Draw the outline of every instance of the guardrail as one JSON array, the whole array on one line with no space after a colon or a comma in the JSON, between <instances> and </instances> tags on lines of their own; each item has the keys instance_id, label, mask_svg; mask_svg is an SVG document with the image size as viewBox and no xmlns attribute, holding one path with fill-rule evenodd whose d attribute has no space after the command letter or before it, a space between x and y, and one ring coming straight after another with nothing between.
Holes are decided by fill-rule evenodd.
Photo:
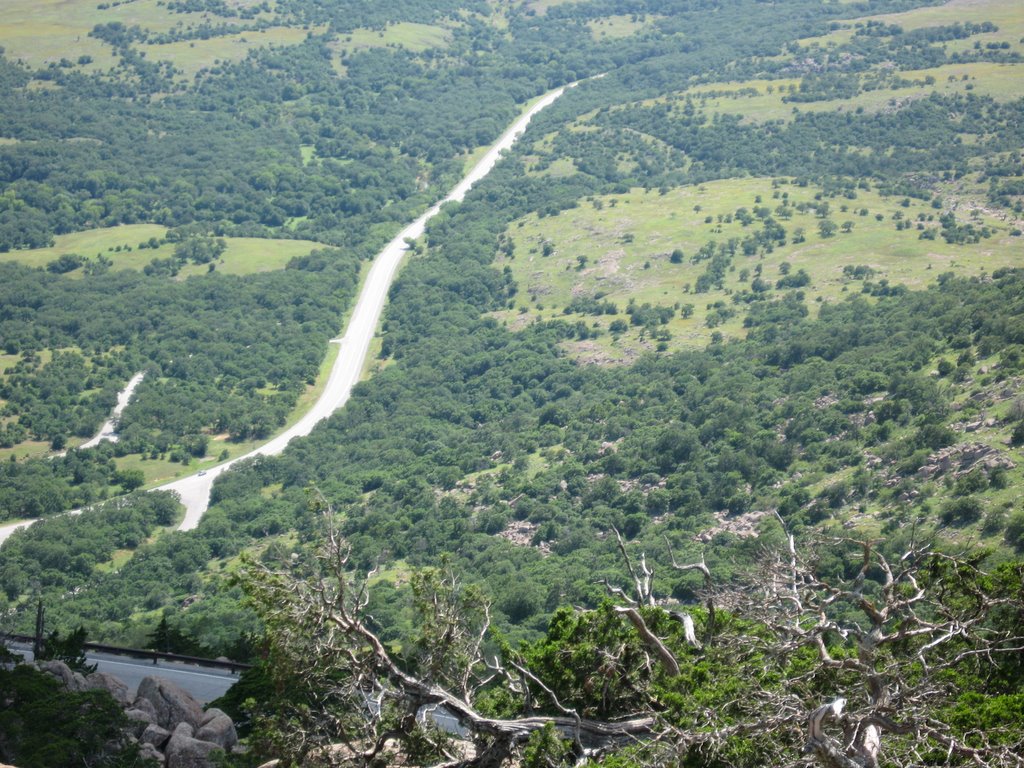
<instances>
[{"instance_id":1,"label":"guardrail","mask_svg":"<svg viewBox=\"0 0 1024 768\"><path fill-rule=\"evenodd\" d=\"M160 660L180 662L211 668L226 669L234 673L250 669L254 665L223 659L214 659L140 649L135 649L96 643L87 642L82 645L85 650L134 658L151 660L155 663ZM3 634L0 639L30 644L34 643L36 639L32 636L13 634Z\"/></svg>"}]
</instances>

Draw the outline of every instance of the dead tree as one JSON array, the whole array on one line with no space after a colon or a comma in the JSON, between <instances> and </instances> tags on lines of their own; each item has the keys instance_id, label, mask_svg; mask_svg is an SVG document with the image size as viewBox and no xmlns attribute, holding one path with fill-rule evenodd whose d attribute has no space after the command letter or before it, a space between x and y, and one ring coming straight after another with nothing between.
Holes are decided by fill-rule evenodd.
<instances>
[{"instance_id":1,"label":"dead tree","mask_svg":"<svg viewBox=\"0 0 1024 768\"><path fill-rule=\"evenodd\" d=\"M983 732L956 729L940 717L959 695L950 672L968 667L978 673L1024 653L1024 599L1019 570L999 582L968 560L913 547L897 558L885 557L870 544L841 540L819 544L859 559L853 578L827 578L793 543L769 558L747 584L717 589L707 617L715 624L714 643L685 643L654 596L654 570L642 556L637 567L618 538L635 593L611 590L626 603L616 610L636 631L636 641L649 653L645 710L614 721L582 717L574 702L516 657L485 662L481 651L490 618L486 599L463 588L449 568L417 581L421 646L420 664L400 663L373 629L365 580L353 577L345 541L329 524L324 547L316 559L279 572L250 563L242 579L274 638L274 659L305 694L283 718L271 750L305 765L364 765L393 763L389 750L402 749L405 764L485 767L510 765L530 735L551 726L570 745L574 761L584 761L627 746L644 753L644 765L677 764L684 755L731 765L778 765L862 768L940 764L1023 768L1020 724L1005 723ZM686 709L685 669L696 663L739 682L741 694L711 706ZM544 696L551 714L502 719L482 715L475 703L481 688L501 684L518 691L527 703ZM458 751L442 736L419 727L424 711L441 708L460 725L474 749ZM705 563L680 566L672 557L674 568L702 572L710 601L711 572ZM729 751L742 742L742 759Z\"/></svg>"},{"instance_id":2,"label":"dead tree","mask_svg":"<svg viewBox=\"0 0 1024 768\"><path fill-rule=\"evenodd\" d=\"M353 577L347 545L329 520L325 543L316 559L308 567L276 571L250 561L240 579L275 639L273 659L291 669L290 681L309 692L309 701L283 717L288 732L268 747L291 759L308 765L345 763L370 766L389 747L411 735L424 710L441 707L467 732L475 747L469 756L445 750L445 738L438 738L437 763L449 766L506 766L519 748L534 733L551 723L560 735L576 744L576 757L582 759L653 734L656 719L652 713L611 723L582 718L551 696L561 715L499 719L482 716L473 705L478 687L494 681L496 675L508 680L544 684L520 666L513 674L496 664L483 665L480 650L490 617L483 603L474 623L452 610L451 581L443 575L433 584L436 594L426 595L426 602L438 610L421 620L431 623L432 652L416 674L402 667L371 627L366 580ZM432 651L445 651L462 659L461 669L456 667ZM389 720L382 715L387 711L398 713Z\"/></svg>"},{"instance_id":3,"label":"dead tree","mask_svg":"<svg viewBox=\"0 0 1024 768\"><path fill-rule=\"evenodd\" d=\"M769 631L745 640L781 662L808 648L814 651L817 661L787 691L765 692L760 707L807 711L805 752L824 768L876 768L881 764L900 766L922 765L925 753L945 754L945 765L1022 766L1020 737L1002 733L958 733L938 716L944 704L952 705L958 692L948 673L969 663L998 664L1001 657L1024 652L1021 623L1022 594L987 592L988 576L965 558L934 554L926 547L912 547L895 560L883 555L870 543L839 539L818 544L847 551L860 550L860 568L850 581L821 577L814 562L801 558L790 537L788 551L769 560L755 581L759 588L736 593L733 609ZM802 699L797 691L818 690L832 688L834 696L819 702ZM1004 609L1017 614L1017 621L1001 626L993 622L993 613Z\"/></svg>"}]
</instances>

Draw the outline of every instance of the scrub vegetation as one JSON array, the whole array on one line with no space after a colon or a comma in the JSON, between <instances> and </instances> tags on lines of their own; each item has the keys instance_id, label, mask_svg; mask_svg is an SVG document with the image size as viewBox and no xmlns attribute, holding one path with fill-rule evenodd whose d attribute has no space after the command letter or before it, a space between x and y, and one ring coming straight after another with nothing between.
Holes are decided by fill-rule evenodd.
<instances>
[{"instance_id":1,"label":"scrub vegetation","mask_svg":"<svg viewBox=\"0 0 1024 768\"><path fill-rule=\"evenodd\" d=\"M0 32L0 520L52 518L11 536L0 551L0 602L5 630L31 631L40 599L56 629L136 646L158 634L179 651L259 661L222 705L246 725L251 754L226 758L239 768L272 758L307 766L330 760L326 744L356 744L365 764L470 765L1019 765L1020 718L1024 454L1024 18L1012 0L841 3L672 0L494 3L477 0L372 2L140 0L109 3L11 3ZM174 498L137 492L160 478L214 465L272 435L309 404L368 261L380 246L445 193L533 98L574 81L484 180L432 220L394 283L366 377L345 407L279 456L256 459L218 477L200 527L180 534ZM468 731L475 753L404 716L442 700ZM118 426L120 441L81 451L130 377L147 372ZM386 693L380 718L362 717L368 690ZM58 513L97 503L81 517Z\"/></svg>"}]
</instances>

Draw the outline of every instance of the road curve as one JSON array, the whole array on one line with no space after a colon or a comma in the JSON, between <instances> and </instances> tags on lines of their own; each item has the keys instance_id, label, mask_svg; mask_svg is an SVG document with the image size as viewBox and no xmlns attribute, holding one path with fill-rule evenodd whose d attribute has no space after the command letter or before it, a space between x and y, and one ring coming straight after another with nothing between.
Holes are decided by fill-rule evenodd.
<instances>
[{"instance_id":1,"label":"road curve","mask_svg":"<svg viewBox=\"0 0 1024 768\"><path fill-rule=\"evenodd\" d=\"M473 185L488 174L500 158L501 153L512 147L534 116L557 100L567 89L577 86L575 82L549 92L516 120L445 198L404 228L376 257L363 286L343 337L330 342L340 344L339 354L330 372L327 385L318 400L298 422L253 451L212 468L162 485L152 490L169 490L177 493L187 512L178 530L191 530L197 527L208 506L213 481L237 462L259 456L277 455L295 438L308 435L316 424L329 416L346 402L360 375L391 284L408 246L406 241L418 239L424 232L426 223L438 213L443 203L462 200ZM0 526L0 545L17 530L31 525L35 519ZM138 382L134 378L130 384L132 393Z\"/></svg>"},{"instance_id":2,"label":"road curve","mask_svg":"<svg viewBox=\"0 0 1024 768\"><path fill-rule=\"evenodd\" d=\"M177 492L187 512L178 530L191 530L197 527L208 506L212 484L216 477L239 461L262 455L269 456L281 453L291 440L309 434L315 425L330 415L347 401L353 387L358 381L391 284L408 246L406 241L418 239L424 232L426 223L437 214L444 203L462 200L471 187L490 172L504 151L511 148L535 115L558 99L573 83L549 92L511 125L499 139L442 201L436 204L401 231L376 257L360 293L343 338L331 341L340 344L339 354L331 370L328 382L320 398L297 423L252 452L198 474L179 479L157 489Z\"/></svg>"}]
</instances>

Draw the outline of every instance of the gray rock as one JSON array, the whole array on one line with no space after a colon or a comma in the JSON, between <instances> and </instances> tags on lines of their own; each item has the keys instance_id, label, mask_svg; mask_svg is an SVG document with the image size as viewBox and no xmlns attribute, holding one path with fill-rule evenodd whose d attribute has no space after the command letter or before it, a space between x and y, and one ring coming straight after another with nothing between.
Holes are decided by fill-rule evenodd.
<instances>
[{"instance_id":1,"label":"gray rock","mask_svg":"<svg viewBox=\"0 0 1024 768\"><path fill-rule=\"evenodd\" d=\"M228 716L223 711L215 707L211 707L205 711L200 723L200 727L204 726L219 716Z\"/></svg>"},{"instance_id":2,"label":"gray rock","mask_svg":"<svg viewBox=\"0 0 1024 768\"><path fill-rule=\"evenodd\" d=\"M132 705L134 710L143 712L147 714L149 719L145 721L147 722L157 723L157 714L156 709L152 703L148 699L142 698L137 696Z\"/></svg>"},{"instance_id":3,"label":"gray rock","mask_svg":"<svg viewBox=\"0 0 1024 768\"><path fill-rule=\"evenodd\" d=\"M84 681L87 690L104 690L111 694L116 701L123 707L128 706L131 702L128 686L118 678L106 673L100 672L95 672L85 677Z\"/></svg>"},{"instance_id":4,"label":"gray rock","mask_svg":"<svg viewBox=\"0 0 1024 768\"><path fill-rule=\"evenodd\" d=\"M229 716L218 710L210 710L202 725L195 735L195 739L215 743L227 752L238 743L238 736L233 722ZM217 713L212 717L208 717L212 712Z\"/></svg>"},{"instance_id":5,"label":"gray rock","mask_svg":"<svg viewBox=\"0 0 1024 768\"><path fill-rule=\"evenodd\" d=\"M152 713L143 709L133 708L127 710L125 713L129 721L130 734L137 738L142 734L149 725L154 724L155 717Z\"/></svg>"},{"instance_id":6,"label":"gray rock","mask_svg":"<svg viewBox=\"0 0 1024 768\"><path fill-rule=\"evenodd\" d=\"M193 729L188 723L182 722L177 726L164 751L167 768L212 768L213 764L210 755L215 751L219 751L220 747L216 744L192 738Z\"/></svg>"},{"instance_id":7,"label":"gray rock","mask_svg":"<svg viewBox=\"0 0 1024 768\"><path fill-rule=\"evenodd\" d=\"M193 727L197 727L203 719L203 712L199 703L188 693L176 685L162 678L150 676L143 679L139 685L137 699L146 699L153 705L156 715L156 724L173 731L179 723L187 723Z\"/></svg>"},{"instance_id":8,"label":"gray rock","mask_svg":"<svg viewBox=\"0 0 1024 768\"><path fill-rule=\"evenodd\" d=\"M52 661L43 661L37 662L37 668L41 671L45 672L55 677L60 680L66 689L74 692L81 691L86 689L85 679L80 673L72 671L65 662L54 660Z\"/></svg>"},{"instance_id":9,"label":"gray rock","mask_svg":"<svg viewBox=\"0 0 1024 768\"><path fill-rule=\"evenodd\" d=\"M159 765L164 765L166 759L163 753L153 745L145 742L140 748L139 755L144 759L148 759L156 761Z\"/></svg>"},{"instance_id":10,"label":"gray rock","mask_svg":"<svg viewBox=\"0 0 1024 768\"><path fill-rule=\"evenodd\" d=\"M158 749L163 749L172 735L170 732L156 724L149 724L145 729L139 738L140 743L149 744Z\"/></svg>"}]
</instances>

